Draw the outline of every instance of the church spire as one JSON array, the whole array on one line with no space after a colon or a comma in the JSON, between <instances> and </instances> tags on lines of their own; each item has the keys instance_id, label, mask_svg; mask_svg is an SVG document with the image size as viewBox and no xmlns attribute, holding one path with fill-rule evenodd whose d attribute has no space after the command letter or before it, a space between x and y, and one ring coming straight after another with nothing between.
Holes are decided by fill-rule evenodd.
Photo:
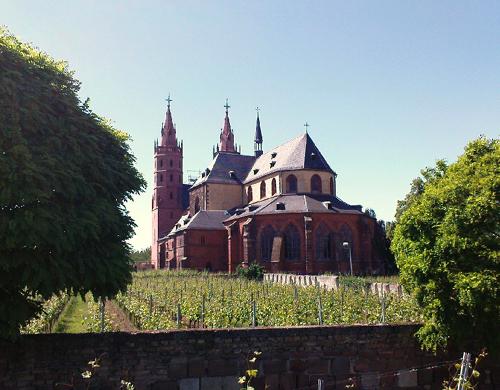
<instances>
[{"instance_id":1,"label":"church spire","mask_svg":"<svg viewBox=\"0 0 500 390\"><path fill-rule=\"evenodd\" d=\"M220 141L219 143L221 152L237 152L237 151L234 145L234 136L233 132L231 128L228 112L228 110L230 107L228 103L228 99L226 99L226 104L224 105L225 109L225 115L224 126L222 131L220 135Z\"/></svg>"},{"instance_id":2,"label":"church spire","mask_svg":"<svg viewBox=\"0 0 500 390\"><path fill-rule=\"evenodd\" d=\"M261 156L263 153L262 147L263 141L262 133L260 123L259 112L260 110L258 106L256 109L257 113L256 126L256 129L254 142L254 146L255 156L257 157Z\"/></svg>"},{"instance_id":3,"label":"church spire","mask_svg":"<svg viewBox=\"0 0 500 390\"><path fill-rule=\"evenodd\" d=\"M161 146L176 146L177 144L176 132L175 127L173 123L172 116L170 108L170 104L172 100L169 93L167 100L166 98L167 104L167 109L165 121L162 127Z\"/></svg>"}]
</instances>

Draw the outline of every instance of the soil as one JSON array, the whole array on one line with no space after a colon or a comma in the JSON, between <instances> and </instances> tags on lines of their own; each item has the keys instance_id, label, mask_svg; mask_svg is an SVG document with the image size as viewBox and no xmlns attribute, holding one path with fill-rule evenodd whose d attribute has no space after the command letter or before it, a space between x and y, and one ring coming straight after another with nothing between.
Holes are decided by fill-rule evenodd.
<instances>
[{"instance_id":1,"label":"soil","mask_svg":"<svg viewBox=\"0 0 500 390\"><path fill-rule=\"evenodd\" d=\"M127 316L114 301L106 301L105 309L114 326L117 328L117 331L128 332L137 332L138 330L131 322Z\"/></svg>"}]
</instances>

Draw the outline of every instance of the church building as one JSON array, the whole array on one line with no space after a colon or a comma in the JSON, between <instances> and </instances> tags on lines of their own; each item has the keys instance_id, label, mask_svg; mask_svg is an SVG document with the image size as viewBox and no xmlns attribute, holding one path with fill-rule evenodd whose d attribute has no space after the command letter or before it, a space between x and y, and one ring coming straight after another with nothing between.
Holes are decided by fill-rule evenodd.
<instances>
[{"instance_id":1,"label":"church building","mask_svg":"<svg viewBox=\"0 0 500 390\"><path fill-rule=\"evenodd\" d=\"M260 264L269 272L290 272L304 274L332 273L377 274L384 273L385 260L379 246L381 231L375 219L362 212L362 206L348 204L337 197L336 174L325 159L307 131L267 152L263 152L263 133L257 112L253 155L242 155L235 142L226 101L224 123L217 146L213 150L213 159L193 184L183 184L183 143L178 141L168 98L166 118L161 129L161 141L154 144L154 188L152 201L153 221L152 263L155 268L208 270L222 272L234 272L238 266L246 267L254 262Z\"/></svg>"}]
</instances>

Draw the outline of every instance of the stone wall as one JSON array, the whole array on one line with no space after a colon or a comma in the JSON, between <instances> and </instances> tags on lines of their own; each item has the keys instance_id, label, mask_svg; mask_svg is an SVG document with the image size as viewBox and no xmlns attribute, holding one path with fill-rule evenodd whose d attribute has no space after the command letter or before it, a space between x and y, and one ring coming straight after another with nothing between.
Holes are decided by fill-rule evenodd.
<instances>
[{"instance_id":1,"label":"stone wall","mask_svg":"<svg viewBox=\"0 0 500 390\"><path fill-rule=\"evenodd\" d=\"M278 273L264 273L264 281L266 282L284 284L291 284L303 287L310 286L317 286L331 290L337 290L340 286L338 276L334 275L302 275ZM378 282L369 284L369 289L373 294L377 294L380 296L391 293L402 295L404 290L400 284L382 283Z\"/></svg>"},{"instance_id":2,"label":"stone wall","mask_svg":"<svg viewBox=\"0 0 500 390\"><path fill-rule=\"evenodd\" d=\"M262 352L258 365L259 375L255 384L257 389L316 389L318 378L325 379L326 389L344 389L350 378L357 384L357 389L438 389L442 380L448 377L448 362L462 357L460 351L438 356L421 351L413 336L418 327L413 325L396 325L392 326L371 326L268 328L217 330L187 330L151 333L59 334L25 335L16 343L0 342L0 389L6 390L21 389L53 389L56 382L70 383L74 379L76 385L81 384L81 372L87 368L87 362L103 354L102 363L95 376L95 389L118 389L121 378L134 382L136 389L197 389L239 389L236 379L246 371L248 355L257 350ZM500 384L499 366L481 367L481 389L493 389Z\"/></svg>"}]
</instances>

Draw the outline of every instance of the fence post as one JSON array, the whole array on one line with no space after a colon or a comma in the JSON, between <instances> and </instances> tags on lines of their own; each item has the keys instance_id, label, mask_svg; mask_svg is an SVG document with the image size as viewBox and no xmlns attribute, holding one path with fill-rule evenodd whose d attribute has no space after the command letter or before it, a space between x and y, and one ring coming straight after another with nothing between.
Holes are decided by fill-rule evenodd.
<instances>
[{"instance_id":1,"label":"fence post","mask_svg":"<svg viewBox=\"0 0 500 390\"><path fill-rule=\"evenodd\" d=\"M318 390L325 390L324 381L323 379L318 379Z\"/></svg>"},{"instance_id":2,"label":"fence post","mask_svg":"<svg viewBox=\"0 0 500 390\"><path fill-rule=\"evenodd\" d=\"M177 305L177 309L176 322L177 328L180 328L181 326L181 306L179 302Z\"/></svg>"},{"instance_id":3,"label":"fence post","mask_svg":"<svg viewBox=\"0 0 500 390\"><path fill-rule=\"evenodd\" d=\"M252 293L252 325L254 328L257 324L256 317L256 302Z\"/></svg>"},{"instance_id":4,"label":"fence post","mask_svg":"<svg viewBox=\"0 0 500 390\"><path fill-rule=\"evenodd\" d=\"M318 319L319 325L323 325L323 310L322 305L321 294L318 294Z\"/></svg>"},{"instance_id":5,"label":"fence post","mask_svg":"<svg viewBox=\"0 0 500 390\"><path fill-rule=\"evenodd\" d=\"M382 294L381 303L381 323L383 324L385 323L386 311L385 293L383 290Z\"/></svg>"},{"instance_id":6,"label":"fence post","mask_svg":"<svg viewBox=\"0 0 500 390\"><path fill-rule=\"evenodd\" d=\"M105 303L102 297L100 299L100 330L102 334L104 332L105 324Z\"/></svg>"},{"instance_id":7,"label":"fence post","mask_svg":"<svg viewBox=\"0 0 500 390\"><path fill-rule=\"evenodd\" d=\"M205 294L202 295L201 313L200 319L201 321L201 327L204 328L204 324L205 310Z\"/></svg>"},{"instance_id":8,"label":"fence post","mask_svg":"<svg viewBox=\"0 0 500 390\"><path fill-rule=\"evenodd\" d=\"M471 354L464 351L460 370L459 378L457 386L457 390L465 390L464 385L467 379L468 371L470 363Z\"/></svg>"}]
</instances>

